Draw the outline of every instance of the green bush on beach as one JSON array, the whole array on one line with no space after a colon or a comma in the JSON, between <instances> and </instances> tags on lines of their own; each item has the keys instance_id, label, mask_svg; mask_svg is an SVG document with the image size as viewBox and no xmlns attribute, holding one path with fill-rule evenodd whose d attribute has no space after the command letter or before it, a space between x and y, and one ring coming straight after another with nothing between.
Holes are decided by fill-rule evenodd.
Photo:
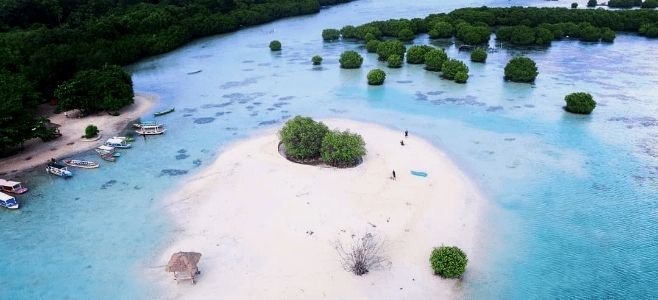
<instances>
[{"instance_id":1,"label":"green bush on beach","mask_svg":"<svg viewBox=\"0 0 658 300\"><path fill-rule=\"evenodd\" d=\"M322 142L322 147L321 154L323 162L329 165L337 167L351 167L359 164L363 156L366 154L365 143L363 139L360 135L352 133L348 131L331 131L327 133Z\"/></svg>"},{"instance_id":2,"label":"green bush on beach","mask_svg":"<svg viewBox=\"0 0 658 300\"><path fill-rule=\"evenodd\" d=\"M342 53L339 60L340 64L340 67L346 69L353 69L360 68L363 62L363 59L361 55L355 51L349 50Z\"/></svg>"},{"instance_id":3,"label":"green bush on beach","mask_svg":"<svg viewBox=\"0 0 658 300\"><path fill-rule=\"evenodd\" d=\"M321 122L317 122L309 117L296 116L285 124L279 132L280 139L285 148L286 155L291 158L301 160L315 159L319 158L323 140L329 130L327 126Z\"/></svg>"},{"instance_id":4,"label":"green bush on beach","mask_svg":"<svg viewBox=\"0 0 658 300\"><path fill-rule=\"evenodd\" d=\"M316 56L313 56L311 60L313 65L321 65L321 64L323 60L324 59L320 56L318 55L314 55Z\"/></svg>"},{"instance_id":5,"label":"green bush on beach","mask_svg":"<svg viewBox=\"0 0 658 300\"><path fill-rule=\"evenodd\" d=\"M566 96L565 97L566 106L564 107L566 111L573 113L580 114L590 114L594 110L596 106L596 102L593 98L591 94L582 92L576 92L578 93L573 93Z\"/></svg>"},{"instance_id":6,"label":"green bush on beach","mask_svg":"<svg viewBox=\"0 0 658 300\"><path fill-rule=\"evenodd\" d=\"M519 56L511 59L507 64L504 69L505 79L516 82L525 82L529 83L534 81L538 74L537 68L535 63L532 59L525 57Z\"/></svg>"},{"instance_id":7,"label":"green bush on beach","mask_svg":"<svg viewBox=\"0 0 658 300\"><path fill-rule=\"evenodd\" d=\"M430 258L430 263L435 275L438 275L444 278L458 278L462 276L468 263L468 259L465 253L459 248L455 246L442 246L433 249Z\"/></svg>"},{"instance_id":8,"label":"green bush on beach","mask_svg":"<svg viewBox=\"0 0 658 300\"><path fill-rule=\"evenodd\" d=\"M274 40L270 42L269 47L271 50L272 51L280 51L282 47L282 46L281 42L277 40Z\"/></svg>"},{"instance_id":9,"label":"green bush on beach","mask_svg":"<svg viewBox=\"0 0 658 300\"><path fill-rule=\"evenodd\" d=\"M96 137L98 135L99 131L97 127L97 126L89 124L85 129L85 131L84 138L89 139Z\"/></svg>"},{"instance_id":10,"label":"green bush on beach","mask_svg":"<svg viewBox=\"0 0 658 300\"><path fill-rule=\"evenodd\" d=\"M370 71L369 71L367 75L367 80L369 85L381 85L385 82L386 75L384 71L380 69L374 69Z\"/></svg>"},{"instance_id":11,"label":"green bush on beach","mask_svg":"<svg viewBox=\"0 0 658 300\"><path fill-rule=\"evenodd\" d=\"M487 52L485 49L481 48L476 48L476 49L472 51L470 57L472 62L485 63L488 56Z\"/></svg>"}]
</instances>

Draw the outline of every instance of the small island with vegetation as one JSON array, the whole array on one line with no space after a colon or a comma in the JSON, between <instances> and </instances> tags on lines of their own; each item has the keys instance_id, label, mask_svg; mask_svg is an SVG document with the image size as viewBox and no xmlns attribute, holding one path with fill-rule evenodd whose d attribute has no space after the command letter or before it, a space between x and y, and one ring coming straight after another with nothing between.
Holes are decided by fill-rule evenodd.
<instances>
[{"instance_id":1,"label":"small island with vegetation","mask_svg":"<svg viewBox=\"0 0 658 300\"><path fill-rule=\"evenodd\" d=\"M284 154L287 159L297 163L314 165L323 164L340 168L345 168L357 166L363 160L363 156L366 154L365 143L363 139L359 134L351 133L348 131L331 131L324 123L316 121L308 117L297 116L285 123L279 132L280 140L279 147L279 151Z\"/></svg>"}]
</instances>

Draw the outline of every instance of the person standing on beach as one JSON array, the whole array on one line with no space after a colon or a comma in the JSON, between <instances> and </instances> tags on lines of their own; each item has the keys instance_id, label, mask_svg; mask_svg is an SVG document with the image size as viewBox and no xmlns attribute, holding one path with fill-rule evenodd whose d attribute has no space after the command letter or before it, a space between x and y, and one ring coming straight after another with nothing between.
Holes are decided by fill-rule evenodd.
<instances>
[{"instance_id":1,"label":"person standing on beach","mask_svg":"<svg viewBox=\"0 0 658 300\"><path fill-rule=\"evenodd\" d=\"M405 138L408 138L408 130L405 130Z\"/></svg>"},{"instance_id":2,"label":"person standing on beach","mask_svg":"<svg viewBox=\"0 0 658 300\"><path fill-rule=\"evenodd\" d=\"M404 146L405 145L403 140L400 141L401 146Z\"/></svg>"},{"instance_id":3,"label":"person standing on beach","mask_svg":"<svg viewBox=\"0 0 658 300\"><path fill-rule=\"evenodd\" d=\"M392 172L392 180L396 180L396 173L394 169Z\"/></svg>"}]
</instances>

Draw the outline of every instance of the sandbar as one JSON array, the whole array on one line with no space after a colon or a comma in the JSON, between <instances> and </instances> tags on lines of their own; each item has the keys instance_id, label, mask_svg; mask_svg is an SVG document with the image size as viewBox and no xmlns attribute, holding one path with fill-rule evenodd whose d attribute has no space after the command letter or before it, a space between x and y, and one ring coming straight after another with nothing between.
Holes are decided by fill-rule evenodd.
<instances>
[{"instance_id":1,"label":"sandbar","mask_svg":"<svg viewBox=\"0 0 658 300\"><path fill-rule=\"evenodd\" d=\"M347 120L322 120L332 129L349 130L363 135L368 152L362 164L355 168L341 169L296 164L285 159L277 151L278 139L275 128L227 147L212 165L189 178L162 202L175 223L174 240L157 257L157 264L164 266L173 252L194 251L203 253L199 266L201 272L195 285L185 281L178 284L160 267L144 271L161 286L165 299L451 299L463 297L463 283L459 280L442 279L432 273L428 257L433 247L444 245L460 246L470 257L467 273L477 269L479 257L477 249L478 225L483 199L477 188L447 156L428 142L413 135L405 139L402 132L377 125ZM356 276L343 269L334 246L336 240L370 232L384 242L383 253L389 262L363 276ZM427 172L427 177L412 176L411 170ZM392 170L396 170L397 180L390 179ZM399 142L404 139L407 145L401 146Z\"/></svg>"}]
</instances>

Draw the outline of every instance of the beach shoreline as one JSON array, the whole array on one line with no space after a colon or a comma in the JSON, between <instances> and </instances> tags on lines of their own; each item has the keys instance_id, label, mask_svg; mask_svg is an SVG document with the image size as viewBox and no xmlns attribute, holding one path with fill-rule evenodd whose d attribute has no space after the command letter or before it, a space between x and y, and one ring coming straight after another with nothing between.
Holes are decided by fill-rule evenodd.
<instances>
[{"instance_id":1,"label":"beach shoreline","mask_svg":"<svg viewBox=\"0 0 658 300\"><path fill-rule=\"evenodd\" d=\"M63 136L47 142L43 142L39 139L33 139L25 142L25 149L14 155L0 159L0 175L11 177L29 171L45 163L52 158L61 159L75 155L95 148L105 139L119 134L133 121L137 119L151 109L157 102L159 97L155 94L140 92L135 94L134 103L120 110L120 116L112 116L102 112L81 118L66 118L64 113L48 115L47 118L53 123L61 125L60 130ZM98 141L89 142L84 140L80 137L84 132L84 128L90 124L96 125L99 129L102 136Z\"/></svg>"},{"instance_id":2,"label":"beach shoreline","mask_svg":"<svg viewBox=\"0 0 658 300\"><path fill-rule=\"evenodd\" d=\"M350 169L337 169L297 164L289 161L278 153L277 128L268 129L226 147L209 167L188 179L161 203L175 223L172 242L157 256L155 265L164 265L172 253L180 251L197 251L203 254L200 263L201 274L195 287L186 281L176 284L163 268L144 270L146 277L161 287L165 299L318 299L376 299L449 299L462 298L464 282L470 274L478 273L481 256L477 246L479 218L485 203L478 189L447 156L428 142L412 135L407 140L402 133L379 125L348 120L328 119L323 121L332 129L349 130L364 136L368 153L361 165ZM347 241L352 234L372 233L383 242L387 263L360 278L342 269L335 249L336 241ZM429 255L433 246L454 245L465 250L470 259L465 280L446 280L433 275L429 263ZM410 174L413 169L429 172L429 177L417 177ZM399 180L388 178L395 167ZM405 139L405 146L399 144L400 139Z\"/></svg>"}]
</instances>

